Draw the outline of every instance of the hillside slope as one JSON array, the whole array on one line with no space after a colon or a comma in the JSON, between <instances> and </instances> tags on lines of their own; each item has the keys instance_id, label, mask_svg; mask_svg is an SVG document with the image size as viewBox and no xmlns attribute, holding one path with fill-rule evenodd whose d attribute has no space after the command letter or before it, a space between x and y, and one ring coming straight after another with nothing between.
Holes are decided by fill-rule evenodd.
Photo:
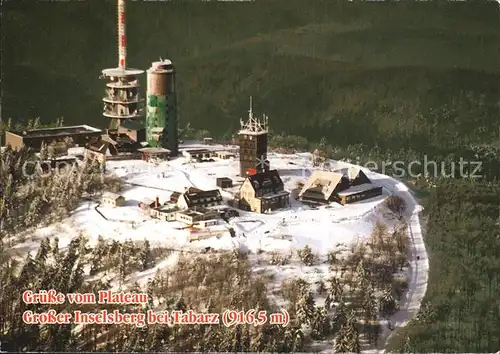
<instances>
[{"instance_id":1,"label":"hillside slope","mask_svg":"<svg viewBox=\"0 0 500 354\"><path fill-rule=\"evenodd\" d=\"M397 147L440 145L454 145L458 142L489 141L497 138L499 88L497 84L500 63L498 7L495 3L364 3L286 2L276 1L197 3L179 2L128 2L128 49L130 66L146 69L158 56L171 58L177 65L181 124L189 122L196 128L209 129L216 135L231 135L247 108L248 96L254 95L255 110L269 114L273 130L304 136L313 142L323 136L340 146L359 142ZM2 67L4 73L3 118L12 117L16 122L39 116L46 121L64 115L66 123L87 123L104 127L107 123L101 116L100 100L104 83L98 79L101 69L114 66L116 61L115 1L61 2L34 2L16 1L6 3L4 14L4 51Z\"/></svg>"}]
</instances>

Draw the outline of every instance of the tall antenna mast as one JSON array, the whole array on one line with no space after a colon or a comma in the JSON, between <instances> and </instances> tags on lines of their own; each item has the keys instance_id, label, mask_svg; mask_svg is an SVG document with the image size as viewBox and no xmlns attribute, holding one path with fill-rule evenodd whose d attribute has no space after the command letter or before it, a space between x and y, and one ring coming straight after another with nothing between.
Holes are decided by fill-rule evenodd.
<instances>
[{"instance_id":1,"label":"tall antenna mast","mask_svg":"<svg viewBox=\"0 0 500 354\"><path fill-rule=\"evenodd\" d=\"M126 19L125 14L125 0L117 0L118 49L118 67L102 70L103 77L107 80L105 93L103 99L103 116L109 119L109 127L108 132L117 133L119 126L128 121L142 118L144 111L142 105L144 99L141 98L139 92L139 84L137 76L143 74L143 70L127 68L126 57L126 38L125 23Z\"/></svg>"},{"instance_id":2,"label":"tall antenna mast","mask_svg":"<svg viewBox=\"0 0 500 354\"><path fill-rule=\"evenodd\" d=\"M252 105L252 96L250 96L249 111L248 110L249 114L249 118L251 119L253 118Z\"/></svg>"},{"instance_id":3,"label":"tall antenna mast","mask_svg":"<svg viewBox=\"0 0 500 354\"><path fill-rule=\"evenodd\" d=\"M118 50L119 58L118 67L122 69L126 69L126 42L125 19L125 0L118 0Z\"/></svg>"}]
</instances>

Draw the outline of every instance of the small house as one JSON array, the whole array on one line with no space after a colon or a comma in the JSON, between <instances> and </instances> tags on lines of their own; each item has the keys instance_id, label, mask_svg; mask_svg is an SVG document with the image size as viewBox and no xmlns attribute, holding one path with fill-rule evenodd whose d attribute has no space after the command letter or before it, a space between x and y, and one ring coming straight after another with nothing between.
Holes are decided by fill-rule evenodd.
<instances>
[{"instance_id":1,"label":"small house","mask_svg":"<svg viewBox=\"0 0 500 354\"><path fill-rule=\"evenodd\" d=\"M182 151L182 155L187 159L192 160L204 160L209 159L214 155L213 151L206 149L188 149Z\"/></svg>"},{"instance_id":2,"label":"small house","mask_svg":"<svg viewBox=\"0 0 500 354\"><path fill-rule=\"evenodd\" d=\"M184 223L190 225L200 222L204 220L211 220L219 218L219 214L217 210L208 209L202 208L194 210L188 210L180 211L176 213L176 220Z\"/></svg>"},{"instance_id":3,"label":"small house","mask_svg":"<svg viewBox=\"0 0 500 354\"><path fill-rule=\"evenodd\" d=\"M195 226L198 228L202 228L200 229L207 228L212 226L216 226L218 224L218 220L216 219L211 219L209 220L202 220L198 222Z\"/></svg>"},{"instance_id":4,"label":"small house","mask_svg":"<svg viewBox=\"0 0 500 354\"><path fill-rule=\"evenodd\" d=\"M107 206L116 207L124 206L126 201L124 197L118 194L109 192L107 192L103 194L102 199L102 204Z\"/></svg>"},{"instance_id":5,"label":"small house","mask_svg":"<svg viewBox=\"0 0 500 354\"><path fill-rule=\"evenodd\" d=\"M159 207L159 199L158 197L154 199L154 200L146 198L141 200L138 204L139 207L144 210L154 209Z\"/></svg>"},{"instance_id":6,"label":"small house","mask_svg":"<svg viewBox=\"0 0 500 354\"><path fill-rule=\"evenodd\" d=\"M216 178L216 185L220 188L224 189L225 188L232 188L233 186L233 180L227 177L218 177L220 178Z\"/></svg>"},{"instance_id":7,"label":"small house","mask_svg":"<svg viewBox=\"0 0 500 354\"><path fill-rule=\"evenodd\" d=\"M342 186L342 181L343 175L339 173L324 171L314 171L311 176L304 185L298 195L300 200L309 204L327 204L331 202L340 202L337 193L340 191L349 187L349 185Z\"/></svg>"},{"instance_id":8,"label":"small house","mask_svg":"<svg viewBox=\"0 0 500 354\"><path fill-rule=\"evenodd\" d=\"M290 203L289 199L290 193L284 190L284 184L279 175L278 170L271 170L252 175L247 177L241 186L239 196L239 208L259 213L263 213L269 210L273 210L288 207Z\"/></svg>"},{"instance_id":9,"label":"small house","mask_svg":"<svg viewBox=\"0 0 500 354\"><path fill-rule=\"evenodd\" d=\"M228 160L235 157L236 155L234 153L226 151L220 151L216 152L215 156L220 159L227 160Z\"/></svg>"},{"instance_id":10,"label":"small house","mask_svg":"<svg viewBox=\"0 0 500 354\"><path fill-rule=\"evenodd\" d=\"M304 202L310 204L327 204L331 202L337 202L342 205L374 197L382 194L382 187L375 186L362 171L353 166L335 170L338 172L318 171L314 171L303 187L299 194L299 199Z\"/></svg>"},{"instance_id":11,"label":"small house","mask_svg":"<svg viewBox=\"0 0 500 354\"><path fill-rule=\"evenodd\" d=\"M141 156L142 160L146 161L159 160L167 160L170 154L170 150L164 148L154 147L148 147L144 148L141 148L137 150L141 153Z\"/></svg>"},{"instance_id":12,"label":"small house","mask_svg":"<svg viewBox=\"0 0 500 354\"><path fill-rule=\"evenodd\" d=\"M176 203L179 209L183 209L204 208L219 205L221 205L223 200L220 191L217 189L204 191L196 188L191 187L186 189L184 193L176 192L172 193L170 203Z\"/></svg>"},{"instance_id":13,"label":"small house","mask_svg":"<svg viewBox=\"0 0 500 354\"><path fill-rule=\"evenodd\" d=\"M382 186L375 186L369 182L364 184L356 185L338 193L339 203L343 205L351 203L376 197L382 195Z\"/></svg>"},{"instance_id":14,"label":"small house","mask_svg":"<svg viewBox=\"0 0 500 354\"><path fill-rule=\"evenodd\" d=\"M165 204L160 206L159 207L150 209L150 216L153 218L159 219L163 221L175 221L176 219L176 214L178 210L178 208L174 205L169 204Z\"/></svg>"}]
</instances>

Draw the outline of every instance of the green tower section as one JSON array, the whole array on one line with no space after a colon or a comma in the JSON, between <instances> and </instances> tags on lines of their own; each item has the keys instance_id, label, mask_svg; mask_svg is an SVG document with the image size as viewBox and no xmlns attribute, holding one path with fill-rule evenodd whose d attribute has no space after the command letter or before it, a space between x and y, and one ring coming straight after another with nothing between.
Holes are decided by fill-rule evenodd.
<instances>
[{"instance_id":1,"label":"green tower section","mask_svg":"<svg viewBox=\"0 0 500 354\"><path fill-rule=\"evenodd\" d=\"M150 146L166 148L170 150L172 155L178 155L178 139L177 116L177 108L175 95L167 96L160 96L149 94L147 98L146 131L146 138Z\"/></svg>"},{"instance_id":2,"label":"green tower section","mask_svg":"<svg viewBox=\"0 0 500 354\"><path fill-rule=\"evenodd\" d=\"M170 150L172 156L178 155L178 130L177 107L177 102L175 86L175 72L172 64L170 60L165 60L152 63L152 67L148 71L146 122L146 139L150 146L164 148Z\"/></svg>"}]
</instances>

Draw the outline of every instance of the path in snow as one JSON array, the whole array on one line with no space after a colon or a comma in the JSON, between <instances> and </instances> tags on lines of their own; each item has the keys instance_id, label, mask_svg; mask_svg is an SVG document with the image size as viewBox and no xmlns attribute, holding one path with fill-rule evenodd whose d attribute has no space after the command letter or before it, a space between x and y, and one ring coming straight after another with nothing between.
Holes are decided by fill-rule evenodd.
<instances>
[{"instance_id":1,"label":"path in snow","mask_svg":"<svg viewBox=\"0 0 500 354\"><path fill-rule=\"evenodd\" d=\"M189 183L190 183L192 187L197 188L197 187L192 181L188 172L185 171L180 168L171 167L176 171L179 172L184 175L184 176Z\"/></svg>"},{"instance_id":2,"label":"path in snow","mask_svg":"<svg viewBox=\"0 0 500 354\"><path fill-rule=\"evenodd\" d=\"M133 186L137 187L141 187L145 188L158 190L170 192L175 192L174 190L163 188L152 186L141 184L129 182L123 182L124 184Z\"/></svg>"},{"instance_id":3,"label":"path in snow","mask_svg":"<svg viewBox=\"0 0 500 354\"><path fill-rule=\"evenodd\" d=\"M405 295L405 297L400 303L400 310L390 317L390 321L393 328L392 332L384 332L381 339L385 346L398 330L405 326L417 315L426 292L427 288L429 265L428 256L422 234L419 215L422 209L406 185L392 178L388 177L380 180L380 175L365 169L366 173L375 177L374 180L378 178L377 182L392 191L394 195L401 197L405 200L407 207L407 217L409 217L408 230L411 243L411 254L408 285L408 290ZM384 354L385 348L382 352Z\"/></svg>"}]
</instances>

